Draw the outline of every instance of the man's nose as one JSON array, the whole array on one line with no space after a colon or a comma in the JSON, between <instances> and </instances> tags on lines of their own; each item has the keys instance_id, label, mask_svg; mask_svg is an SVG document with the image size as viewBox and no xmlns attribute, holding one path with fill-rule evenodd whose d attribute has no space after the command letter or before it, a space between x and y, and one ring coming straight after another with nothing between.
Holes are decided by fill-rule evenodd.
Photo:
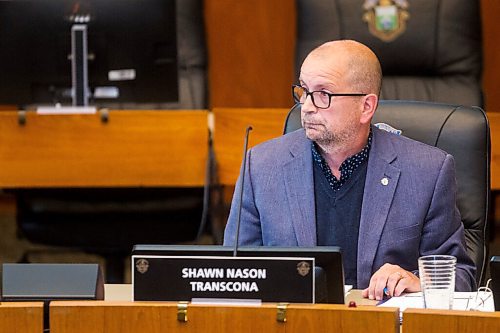
<instances>
[{"instance_id":1,"label":"man's nose","mask_svg":"<svg viewBox=\"0 0 500 333\"><path fill-rule=\"evenodd\" d=\"M301 110L304 112L314 112L316 111L316 107L313 102L312 97L312 95L306 95L306 97L303 104L302 103Z\"/></svg>"}]
</instances>

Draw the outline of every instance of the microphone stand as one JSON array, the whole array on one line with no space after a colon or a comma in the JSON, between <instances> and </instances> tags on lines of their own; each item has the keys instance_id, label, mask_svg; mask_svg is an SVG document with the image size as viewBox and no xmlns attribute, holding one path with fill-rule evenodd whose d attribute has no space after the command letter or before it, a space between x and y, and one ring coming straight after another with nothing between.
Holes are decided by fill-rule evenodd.
<instances>
[{"instance_id":1,"label":"microphone stand","mask_svg":"<svg viewBox=\"0 0 500 333\"><path fill-rule=\"evenodd\" d=\"M235 241L234 245L233 256L236 257L238 249L239 235L241 216L242 206L242 202L244 187L244 182L246 166L246 162L248 143L249 134L252 129L252 126L247 126L246 131L244 143L243 155L243 159L240 177L241 181L241 185L239 193L238 214L237 216L236 227Z\"/></svg>"}]
</instances>

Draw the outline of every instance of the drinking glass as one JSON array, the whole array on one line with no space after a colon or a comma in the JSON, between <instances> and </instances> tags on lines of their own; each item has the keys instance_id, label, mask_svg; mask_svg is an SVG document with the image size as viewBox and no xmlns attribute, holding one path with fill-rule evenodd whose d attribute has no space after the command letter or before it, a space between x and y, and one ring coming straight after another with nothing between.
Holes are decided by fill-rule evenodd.
<instances>
[{"instance_id":1,"label":"drinking glass","mask_svg":"<svg viewBox=\"0 0 500 333\"><path fill-rule=\"evenodd\" d=\"M429 255L418 258L418 261L420 282L423 295L425 308L440 309L452 309L455 286L456 257L448 255Z\"/></svg>"}]
</instances>

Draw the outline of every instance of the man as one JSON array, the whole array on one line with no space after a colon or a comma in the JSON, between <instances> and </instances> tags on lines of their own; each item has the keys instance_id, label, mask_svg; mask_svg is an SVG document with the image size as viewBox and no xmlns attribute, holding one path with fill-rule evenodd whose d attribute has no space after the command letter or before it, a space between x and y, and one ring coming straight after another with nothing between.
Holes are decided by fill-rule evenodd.
<instances>
[{"instance_id":1,"label":"man","mask_svg":"<svg viewBox=\"0 0 500 333\"><path fill-rule=\"evenodd\" d=\"M463 227L456 204L456 183L453 157L441 150L371 126L370 122L377 107L382 75L378 59L370 49L358 42L345 40L326 43L311 52L303 62L298 85L293 86L294 99L301 104L302 129L256 146L248 152L242 203L240 245L295 246L335 245L343 248L344 268L347 283L363 289L363 297L380 300L384 295L397 296L404 292L421 291L418 275L418 257L431 254L449 254L457 257L456 291L469 291L475 288L475 266L466 253ZM235 194L225 233L224 245L234 244L239 197ZM239 179L234 193L239 193L242 184Z\"/></svg>"}]
</instances>

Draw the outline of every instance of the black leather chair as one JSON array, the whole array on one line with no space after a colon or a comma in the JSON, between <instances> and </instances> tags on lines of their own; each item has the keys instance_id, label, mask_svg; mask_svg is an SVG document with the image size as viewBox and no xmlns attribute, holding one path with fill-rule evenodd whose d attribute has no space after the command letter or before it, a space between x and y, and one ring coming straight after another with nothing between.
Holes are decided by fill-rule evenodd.
<instances>
[{"instance_id":1,"label":"black leather chair","mask_svg":"<svg viewBox=\"0 0 500 333\"><path fill-rule=\"evenodd\" d=\"M67 188L27 189L14 190L17 204L17 223L21 235L34 243L69 247L104 256L106 260L106 278L108 283L123 281L124 267L124 260L131 252L133 245L140 243L168 244L195 240L203 228L207 217L205 195L206 189L202 188ZM206 109L206 47L205 42L202 0L176 0L178 53L179 103L173 108L194 109ZM20 261L30 261L29 252Z\"/></svg>"},{"instance_id":2,"label":"black leather chair","mask_svg":"<svg viewBox=\"0 0 500 333\"><path fill-rule=\"evenodd\" d=\"M424 102L404 101L390 101L386 100L380 102L372 123L384 123L401 130L403 135L430 145L438 147L453 155L455 159L458 190L457 202L464 226L468 253L477 266L476 280L479 286L484 282L488 253L488 240L486 236L488 227L488 209L490 190L490 137L488 120L484 111L478 107L471 107ZM284 132L288 133L301 127L300 118L300 104L296 104L289 113L286 120Z\"/></svg>"},{"instance_id":3,"label":"black leather chair","mask_svg":"<svg viewBox=\"0 0 500 333\"><path fill-rule=\"evenodd\" d=\"M398 1L409 5L405 9L391 1L386 2L395 6L399 14L399 26L404 28L399 35L395 33L384 34L371 28L370 18L374 9L370 7L364 8L368 1L362 0L297 0L297 21L296 70L298 74L303 60L312 49L329 40L353 39L368 45L379 57L384 75L381 99L430 101L462 105L483 105L481 86L482 54L481 41L480 1L455 0ZM371 1L379 6L383 1Z\"/></svg>"}]
</instances>

